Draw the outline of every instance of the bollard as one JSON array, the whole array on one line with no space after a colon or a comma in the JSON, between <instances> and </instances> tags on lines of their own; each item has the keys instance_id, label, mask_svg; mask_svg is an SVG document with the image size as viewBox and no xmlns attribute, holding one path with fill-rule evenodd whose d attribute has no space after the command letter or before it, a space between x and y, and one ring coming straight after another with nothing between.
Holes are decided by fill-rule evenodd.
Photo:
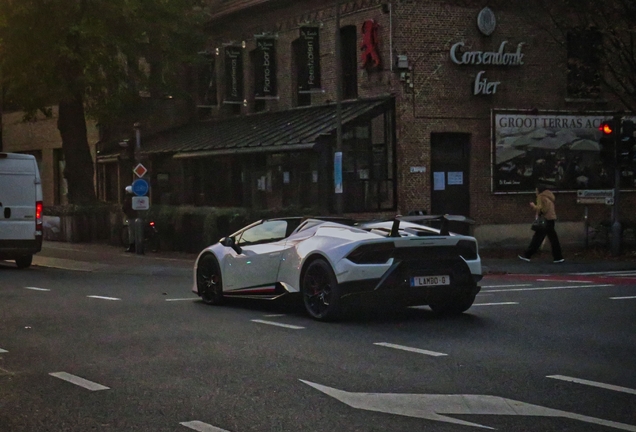
<instances>
[{"instance_id":1,"label":"bollard","mask_svg":"<svg viewBox=\"0 0 636 432\"><path fill-rule=\"evenodd\" d=\"M136 218L134 222L135 224L135 248L136 254L144 254L144 220L141 218Z\"/></svg>"}]
</instances>

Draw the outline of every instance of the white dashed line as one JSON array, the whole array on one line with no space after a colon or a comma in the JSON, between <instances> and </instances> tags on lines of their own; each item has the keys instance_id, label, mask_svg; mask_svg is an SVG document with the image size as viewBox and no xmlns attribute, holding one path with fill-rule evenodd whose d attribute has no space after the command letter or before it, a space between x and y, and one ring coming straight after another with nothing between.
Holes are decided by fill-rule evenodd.
<instances>
[{"instance_id":1,"label":"white dashed line","mask_svg":"<svg viewBox=\"0 0 636 432\"><path fill-rule=\"evenodd\" d=\"M592 381L565 376L559 375L553 375L551 376L547 376L547 378L557 379L559 380L581 384L616 391L636 395L636 390L624 387L608 384L601 383Z\"/></svg>"},{"instance_id":2,"label":"white dashed line","mask_svg":"<svg viewBox=\"0 0 636 432\"><path fill-rule=\"evenodd\" d=\"M303 329L306 327L292 325L274 322L272 321L259 320L253 319L255 320L251 320L252 322L276 326L293 329Z\"/></svg>"},{"instance_id":3,"label":"white dashed line","mask_svg":"<svg viewBox=\"0 0 636 432\"><path fill-rule=\"evenodd\" d=\"M591 281L573 280L562 280L559 282L576 283L587 283L591 284L595 282ZM542 282L555 282L555 280L553 279L536 279L537 281Z\"/></svg>"},{"instance_id":4,"label":"white dashed line","mask_svg":"<svg viewBox=\"0 0 636 432\"><path fill-rule=\"evenodd\" d=\"M8 353L8 351L0 348L0 353Z\"/></svg>"},{"instance_id":5,"label":"white dashed line","mask_svg":"<svg viewBox=\"0 0 636 432\"><path fill-rule=\"evenodd\" d=\"M196 298L178 298L170 299L166 299L164 300L170 302L181 301L194 301L199 299L198 297Z\"/></svg>"},{"instance_id":6,"label":"white dashed line","mask_svg":"<svg viewBox=\"0 0 636 432\"><path fill-rule=\"evenodd\" d=\"M636 296L625 296L623 297L610 297L610 299L615 300L635 299L636 299Z\"/></svg>"},{"instance_id":7,"label":"white dashed line","mask_svg":"<svg viewBox=\"0 0 636 432\"><path fill-rule=\"evenodd\" d=\"M192 421L188 422L183 422L179 424L193 430L200 432L229 432L229 431L222 429L216 427L200 421Z\"/></svg>"},{"instance_id":8,"label":"white dashed line","mask_svg":"<svg viewBox=\"0 0 636 432\"><path fill-rule=\"evenodd\" d=\"M48 374L52 376L63 380L87 389L92 391L107 390L110 388L102 385L85 379L65 372L57 372Z\"/></svg>"},{"instance_id":9,"label":"white dashed line","mask_svg":"<svg viewBox=\"0 0 636 432\"><path fill-rule=\"evenodd\" d=\"M529 287L533 285L531 284L513 284L509 285L495 285L485 286L481 286L481 288L500 288L519 287Z\"/></svg>"},{"instance_id":10,"label":"white dashed line","mask_svg":"<svg viewBox=\"0 0 636 432\"><path fill-rule=\"evenodd\" d=\"M121 300L120 298L108 297L92 295L86 296L90 298L91 298L107 300L115 301L119 301Z\"/></svg>"},{"instance_id":11,"label":"white dashed line","mask_svg":"<svg viewBox=\"0 0 636 432\"><path fill-rule=\"evenodd\" d=\"M50 291L50 289L41 288L35 287L25 287L25 289L33 290L38 291Z\"/></svg>"},{"instance_id":12,"label":"white dashed line","mask_svg":"<svg viewBox=\"0 0 636 432\"><path fill-rule=\"evenodd\" d=\"M613 284L601 284L599 285L588 285L568 286L546 287L541 287L523 288L513 289L491 290L487 290L484 292L504 292L527 291L552 290L568 289L589 288L603 287L607 287L614 286Z\"/></svg>"},{"instance_id":13,"label":"white dashed line","mask_svg":"<svg viewBox=\"0 0 636 432\"><path fill-rule=\"evenodd\" d=\"M398 345L384 342L374 343L374 345L382 346L401 350L411 352L432 356L436 357L443 356L447 356L447 354L443 353L425 350L421 349Z\"/></svg>"},{"instance_id":14,"label":"white dashed line","mask_svg":"<svg viewBox=\"0 0 636 432\"><path fill-rule=\"evenodd\" d=\"M520 303L516 302L500 302L498 303L473 303L472 307L477 306L487 306L506 305L517 305Z\"/></svg>"},{"instance_id":15,"label":"white dashed line","mask_svg":"<svg viewBox=\"0 0 636 432\"><path fill-rule=\"evenodd\" d=\"M284 314L271 314L267 315L263 315L266 317L282 317L286 315Z\"/></svg>"}]
</instances>

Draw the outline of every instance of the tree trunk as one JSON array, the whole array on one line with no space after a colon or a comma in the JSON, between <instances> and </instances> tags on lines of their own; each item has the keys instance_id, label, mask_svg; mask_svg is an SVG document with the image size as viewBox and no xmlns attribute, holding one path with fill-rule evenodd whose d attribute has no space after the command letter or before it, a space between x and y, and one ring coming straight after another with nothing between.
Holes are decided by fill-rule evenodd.
<instances>
[{"instance_id":1,"label":"tree trunk","mask_svg":"<svg viewBox=\"0 0 636 432\"><path fill-rule=\"evenodd\" d=\"M96 197L94 183L94 166L88 144L86 122L82 96L78 94L72 99L63 101L59 103L58 129L61 135L65 164L64 176L67 180L68 186L68 199L70 204L88 204L96 202Z\"/></svg>"}]
</instances>

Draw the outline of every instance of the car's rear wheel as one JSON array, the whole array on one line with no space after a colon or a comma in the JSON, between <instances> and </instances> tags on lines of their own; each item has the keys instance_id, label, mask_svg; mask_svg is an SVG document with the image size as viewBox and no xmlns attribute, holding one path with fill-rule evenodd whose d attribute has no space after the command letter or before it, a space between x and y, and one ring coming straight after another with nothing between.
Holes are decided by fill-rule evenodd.
<instances>
[{"instance_id":1,"label":"car's rear wheel","mask_svg":"<svg viewBox=\"0 0 636 432\"><path fill-rule=\"evenodd\" d=\"M28 268L32 263L33 256L31 255L25 255L27 256L22 256L15 259L16 264L19 269Z\"/></svg>"},{"instance_id":2,"label":"car's rear wheel","mask_svg":"<svg viewBox=\"0 0 636 432\"><path fill-rule=\"evenodd\" d=\"M336 277L330 265L324 259L317 259L309 264L304 273L301 284L304 304L307 311L312 318L322 321L331 321L340 317L341 311L341 304L340 291Z\"/></svg>"},{"instance_id":3,"label":"car's rear wheel","mask_svg":"<svg viewBox=\"0 0 636 432\"><path fill-rule=\"evenodd\" d=\"M203 256L199 261L197 268L197 290L204 303L212 305L219 305L223 303L224 299L222 287L222 278L219 266L216 259L213 255L209 254Z\"/></svg>"},{"instance_id":4,"label":"car's rear wheel","mask_svg":"<svg viewBox=\"0 0 636 432\"><path fill-rule=\"evenodd\" d=\"M440 315L458 315L464 312L470 308L475 300L476 294L466 292L461 293L441 298L429 301L429 307L436 313Z\"/></svg>"}]
</instances>

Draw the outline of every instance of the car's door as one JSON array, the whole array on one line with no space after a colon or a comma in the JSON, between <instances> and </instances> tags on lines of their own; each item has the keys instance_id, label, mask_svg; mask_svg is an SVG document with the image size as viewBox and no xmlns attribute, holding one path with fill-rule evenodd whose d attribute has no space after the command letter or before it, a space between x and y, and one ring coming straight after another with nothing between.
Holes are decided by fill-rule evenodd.
<instances>
[{"instance_id":1,"label":"car's door","mask_svg":"<svg viewBox=\"0 0 636 432\"><path fill-rule=\"evenodd\" d=\"M282 253L285 247L285 238L288 231L288 222L284 220L269 220L249 228L239 234L235 240L237 245L241 250L241 254L231 249L223 263L224 288L230 290L267 286L272 286L276 282Z\"/></svg>"}]
</instances>

